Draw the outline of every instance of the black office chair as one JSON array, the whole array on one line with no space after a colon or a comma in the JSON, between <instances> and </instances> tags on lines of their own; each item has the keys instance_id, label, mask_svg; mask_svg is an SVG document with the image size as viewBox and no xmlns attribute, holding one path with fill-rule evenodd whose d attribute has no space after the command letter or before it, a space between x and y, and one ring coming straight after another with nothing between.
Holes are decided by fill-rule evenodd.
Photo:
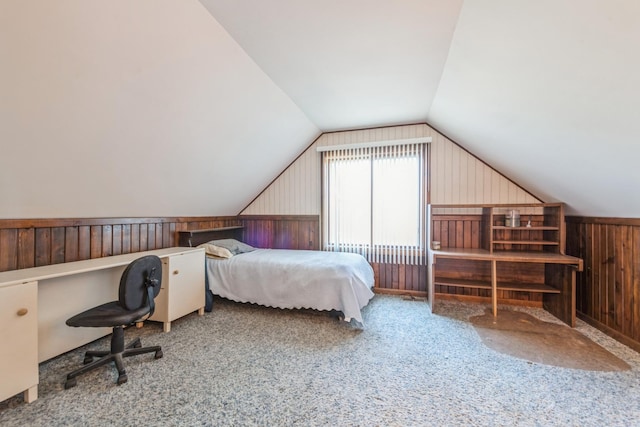
<instances>
[{"instance_id":1,"label":"black office chair","mask_svg":"<svg viewBox=\"0 0 640 427\"><path fill-rule=\"evenodd\" d=\"M76 377L108 363L114 361L118 371L118 385L128 382L123 363L123 358L147 353L155 352L155 359L161 358L163 354L160 346L142 348L140 339L136 338L133 342L125 346L124 341L124 327L134 324L151 316L155 308L154 299L160 291L162 275L162 262L157 256L145 256L135 260L127 266L121 277L119 288L119 300L106 303L83 312L67 320L66 325L74 327L113 327L110 351L86 351L84 361L85 366L68 374L65 384L65 390L78 384ZM100 359L93 361L94 356Z\"/></svg>"}]
</instances>

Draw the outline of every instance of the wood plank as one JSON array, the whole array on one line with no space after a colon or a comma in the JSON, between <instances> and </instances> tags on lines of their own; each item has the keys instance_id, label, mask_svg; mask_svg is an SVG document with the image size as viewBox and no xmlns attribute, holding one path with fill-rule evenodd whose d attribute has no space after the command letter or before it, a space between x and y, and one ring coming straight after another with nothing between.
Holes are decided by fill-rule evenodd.
<instances>
[{"instance_id":1,"label":"wood plank","mask_svg":"<svg viewBox=\"0 0 640 427\"><path fill-rule=\"evenodd\" d=\"M126 254L131 253L131 232L132 224L123 224L121 232L121 253Z\"/></svg>"},{"instance_id":2,"label":"wood plank","mask_svg":"<svg viewBox=\"0 0 640 427\"><path fill-rule=\"evenodd\" d=\"M632 329L629 336L634 340L640 343L640 227L633 227L632 236L632 252L631 256L632 262L631 283L633 291L629 302L632 308Z\"/></svg>"},{"instance_id":3,"label":"wood plank","mask_svg":"<svg viewBox=\"0 0 640 427\"><path fill-rule=\"evenodd\" d=\"M391 268L392 282L392 288L395 289L400 289L399 276L399 265L397 264L389 264L390 268Z\"/></svg>"},{"instance_id":4,"label":"wood plank","mask_svg":"<svg viewBox=\"0 0 640 427\"><path fill-rule=\"evenodd\" d=\"M84 225L82 226L78 226L78 260L86 260L91 258L91 227Z\"/></svg>"},{"instance_id":5,"label":"wood plank","mask_svg":"<svg viewBox=\"0 0 640 427\"><path fill-rule=\"evenodd\" d=\"M572 327L575 327L576 316L575 311L575 269L570 266L554 264L547 264L545 267L545 284L553 283L560 288L560 294L545 294L543 298L543 307L552 314Z\"/></svg>"},{"instance_id":6,"label":"wood plank","mask_svg":"<svg viewBox=\"0 0 640 427\"><path fill-rule=\"evenodd\" d=\"M131 227L131 238L130 236L131 244L131 252L134 253L142 251L140 248L141 246L141 235L140 231L141 227L141 224L132 224Z\"/></svg>"},{"instance_id":7,"label":"wood plank","mask_svg":"<svg viewBox=\"0 0 640 427\"><path fill-rule=\"evenodd\" d=\"M605 324L614 329L615 321L615 261L616 257L615 248L615 234L614 229L607 227L606 230L606 257L604 261L606 265L606 313Z\"/></svg>"},{"instance_id":8,"label":"wood plank","mask_svg":"<svg viewBox=\"0 0 640 427\"><path fill-rule=\"evenodd\" d=\"M17 266L19 269L33 267L35 266L35 230L32 228L18 229L18 243L17 256L18 254Z\"/></svg>"},{"instance_id":9,"label":"wood plank","mask_svg":"<svg viewBox=\"0 0 640 427\"><path fill-rule=\"evenodd\" d=\"M14 270L18 268L18 229L0 229L0 271Z\"/></svg>"},{"instance_id":10,"label":"wood plank","mask_svg":"<svg viewBox=\"0 0 640 427\"><path fill-rule=\"evenodd\" d=\"M591 316L600 323L603 323L604 315L604 305L602 296L605 294L603 290L604 286L604 277L601 270L603 263L603 247L601 243L604 231L600 225L594 224L593 237L593 258L591 259L590 266L593 271L592 308Z\"/></svg>"},{"instance_id":11,"label":"wood plank","mask_svg":"<svg viewBox=\"0 0 640 427\"><path fill-rule=\"evenodd\" d=\"M90 236L91 234L90 249L91 259L102 257L102 225L91 226Z\"/></svg>"},{"instance_id":12,"label":"wood plank","mask_svg":"<svg viewBox=\"0 0 640 427\"><path fill-rule=\"evenodd\" d=\"M173 247L177 246L176 236L177 228L177 224L173 222L171 223L170 223L168 227L165 227L165 235L163 235L163 246L166 247Z\"/></svg>"},{"instance_id":13,"label":"wood plank","mask_svg":"<svg viewBox=\"0 0 640 427\"><path fill-rule=\"evenodd\" d=\"M148 224L147 227L147 243L149 250L153 250L157 248L156 233L156 224ZM209 224L205 225L209 227Z\"/></svg>"},{"instance_id":14,"label":"wood plank","mask_svg":"<svg viewBox=\"0 0 640 427\"><path fill-rule=\"evenodd\" d=\"M66 240L65 235L65 227L51 227L51 263L56 264L65 262L65 244Z\"/></svg>"},{"instance_id":15,"label":"wood plank","mask_svg":"<svg viewBox=\"0 0 640 427\"><path fill-rule=\"evenodd\" d=\"M51 265L51 229L47 227L45 228L41 228L35 229L35 266L42 266Z\"/></svg>"},{"instance_id":16,"label":"wood plank","mask_svg":"<svg viewBox=\"0 0 640 427\"><path fill-rule=\"evenodd\" d=\"M79 246L78 227L65 227L64 246L63 250L64 256L64 262L71 262L79 260Z\"/></svg>"},{"instance_id":17,"label":"wood plank","mask_svg":"<svg viewBox=\"0 0 640 427\"><path fill-rule=\"evenodd\" d=\"M163 248L163 234L164 224L162 223L158 223L156 224L155 225L155 237L154 235L155 243L155 249L159 249Z\"/></svg>"},{"instance_id":18,"label":"wood plank","mask_svg":"<svg viewBox=\"0 0 640 427\"><path fill-rule=\"evenodd\" d=\"M103 225L102 228L102 242L101 255L102 257L111 256L113 252L113 225Z\"/></svg>"},{"instance_id":19,"label":"wood plank","mask_svg":"<svg viewBox=\"0 0 640 427\"><path fill-rule=\"evenodd\" d=\"M623 235L622 226L614 226L612 232L613 230L615 252L615 256L613 266L614 271L613 282L614 291L613 296L614 307L613 312L613 321L614 329L621 330L624 328L623 323L623 317L625 309L623 302L623 269L625 253L624 254Z\"/></svg>"},{"instance_id":20,"label":"wood plank","mask_svg":"<svg viewBox=\"0 0 640 427\"><path fill-rule=\"evenodd\" d=\"M118 255L122 254L122 224L115 224L111 227L112 243L112 250L111 255Z\"/></svg>"},{"instance_id":21,"label":"wood plank","mask_svg":"<svg viewBox=\"0 0 640 427\"><path fill-rule=\"evenodd\" d=\"M621 287L619 295L620 300L616 304L622 308L622 313L619 313L622 333L627 336L632 336L633 326L633 263L632 259L633 255L633 246L632 229L630 226L620 225L621 237L622 261L620 266L621 274Z\"/></svg>"}]
</instances>

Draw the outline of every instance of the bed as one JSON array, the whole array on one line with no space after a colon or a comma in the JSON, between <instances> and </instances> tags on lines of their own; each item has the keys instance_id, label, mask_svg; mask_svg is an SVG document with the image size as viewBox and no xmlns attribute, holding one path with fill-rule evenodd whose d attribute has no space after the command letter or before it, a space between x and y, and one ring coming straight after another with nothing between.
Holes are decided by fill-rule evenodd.
<instances>
[{"instance_id":1,"label":"bed","mask_svg":"<svg viewBox=\"0 0 640 427\"><path fill-rule=\"evenodd\" d=\"M207 291L233 301L286 309L296 309L300 308L341 312L345 322L354 321L357 326L364 326L361 310L373 297L374 274L371 267L364 257L357 254L321 251L254 248L241 242L238 231L240 227L178 233L180 245L205 247L207 252L206 271ZM207 310L212 308L207 300Z\"/></svg>"}]
</instances>

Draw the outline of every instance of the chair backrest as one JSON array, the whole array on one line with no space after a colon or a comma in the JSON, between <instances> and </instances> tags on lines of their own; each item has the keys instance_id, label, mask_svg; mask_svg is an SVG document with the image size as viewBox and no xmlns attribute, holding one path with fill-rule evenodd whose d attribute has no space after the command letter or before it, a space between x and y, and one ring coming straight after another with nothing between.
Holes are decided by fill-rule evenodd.
<instances>
[{"instance_id":1,"label":"chair backrest","mask_svg":"<svg viewBox=\"0 0 640 427\"><path fill-rule=\"evenodd\" d=\"M122 307L128 310L136 310L147 304L150 308L150 314L153 314L154 308L154 298L160 293L162 277L162 263L159 257L153 255L149 255L137 259L130 263L123 272L120 282L119 289L119 302Z\"/></svg>"}]
</instances>

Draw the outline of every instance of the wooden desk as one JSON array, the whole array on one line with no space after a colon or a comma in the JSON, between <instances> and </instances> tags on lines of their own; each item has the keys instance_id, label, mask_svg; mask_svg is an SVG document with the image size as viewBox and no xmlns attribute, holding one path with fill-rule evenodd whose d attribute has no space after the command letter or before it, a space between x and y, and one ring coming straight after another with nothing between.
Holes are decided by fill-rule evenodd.
<instances>
[{"instance_id":1,"label":"wooden desk","mask_svg":"<svg viewBox=\"0 0 640 427\"><path fill-rule=\"evenodd\" d=\"M572 327L575 327L575 272L583 270L583 261L575 257L551 252L533 251L522 252L512 251L496 251L492 252L482 249L471 249L451 248L443 250L429 250L432 269L429 288L430 300L433 301L435 294L434 286L438 285L484 289L490 289L493 314L497 315L497 289L516 291L543 293L543 307L548 311ZM498 263L519 263L540 264L544 265L544 283L528 283L524 280L513 280L501 281L498 272ZM474 274L473 262L488 263L490 270L488 277L480 273ZM438 260L454 260L455 264L450 265L447 272L438 268Z\"/></svg>"},{"instance_id":2,"label":"wooden desk","mask_svg":"<svg viewBox=\"0 0 640 427\"><path fill-rule=\"evenodd\" d=\"M156 312L151 319L164 322L164 331L169 331L171 321L193 311L204 312L204 250L199 248L179 248L163 249L4 272L0 272L0 340L3 344L0 355L0 401L24 391L25 401L30 402L37 399L38 363L49 359L111 333L111 328L73 328L66 325L66 319L85 310L109 301L117 300L120 278L127 265L137 258L147 255L155 255L161 258L163 265L162 289L156 300ZM179 287L180 293L174 290Z\"/></svg>"}]
</instances>

